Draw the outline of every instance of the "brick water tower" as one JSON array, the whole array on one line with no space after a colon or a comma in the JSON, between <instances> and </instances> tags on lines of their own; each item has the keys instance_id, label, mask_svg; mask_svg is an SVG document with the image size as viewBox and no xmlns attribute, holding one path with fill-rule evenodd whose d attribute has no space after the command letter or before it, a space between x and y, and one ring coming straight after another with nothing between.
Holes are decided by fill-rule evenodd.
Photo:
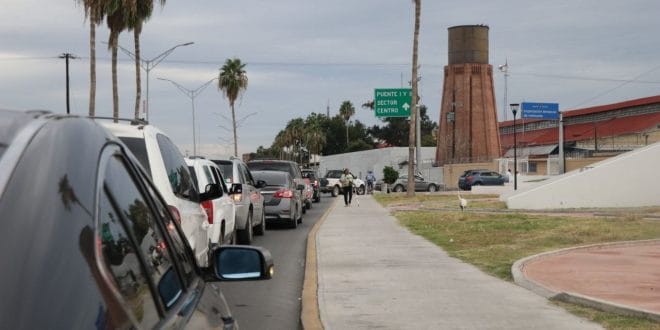
<instances>
[{"instance_id":1,"label":"brick water tower","mask_svg":"<svg viewBox=\"0 0 660 330\"><path fill-rule=\"evenodd\" d=\"M448 42L448 64L444 69L444 82L440 115L439 121L440 125L437 137L436 161L439 166L455 163L487 162L500 157L500 144L493 81L493 70L488 61L488 37L489 27L484 25L450 26Z\"/></svg>"}]
</instances>

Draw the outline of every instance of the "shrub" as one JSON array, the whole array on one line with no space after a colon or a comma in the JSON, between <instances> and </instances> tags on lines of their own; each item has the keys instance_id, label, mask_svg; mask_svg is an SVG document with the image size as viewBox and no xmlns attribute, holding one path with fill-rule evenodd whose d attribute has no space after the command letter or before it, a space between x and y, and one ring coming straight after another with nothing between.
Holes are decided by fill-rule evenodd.
<instances>
[{"instance_id":1,"label":"shrub","mask_svg":"<svg viewBox=\"0 0 660 330\"><path fill-rule=\"evenodd\" d=\"M393 167L389 166L385 166L383 170L383 181L388 184L392 184L398 179L399 175L398 171L396 171Z\"/></svg>"}]
</instances>

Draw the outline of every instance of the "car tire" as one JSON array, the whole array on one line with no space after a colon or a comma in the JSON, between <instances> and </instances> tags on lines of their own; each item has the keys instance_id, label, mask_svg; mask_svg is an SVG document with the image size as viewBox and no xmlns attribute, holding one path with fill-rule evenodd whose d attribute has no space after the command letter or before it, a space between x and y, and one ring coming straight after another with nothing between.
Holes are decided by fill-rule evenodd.
<instances>
[{"instance_id":1,"label":"car tire","mask_svg":"<svg viewBox=\"0 0 660 330\"><path fill-rule=\"evenodd\" d=\"M250 210L248 214L248 217L246 223L246 228L241 230L237 230L237 241L239 244L246 245L250 245L252 242L253 238L252 217L252 211Z\"/></svg>"},{"instance_id":2,"label":"car tire","mask_svg":"<svg viewBox=\"0 0 660 330\"><path fill-rule=\"evenodd\" d=\"M335 185L332 190L331 193L332 197L335 197L339 195L340 191L340 190L339 186Z\"/></svg>"},{"instance_id":3,"label":"car tire","mask_svg":"<svg viewBox=\"0 0 660 330\"><path fill-rule=\"evenodd\" d=\"M261 220L260 224L255 227L254 231L254 235L261 236L263 236L265 233L265 216L263 210L262 213ZM263 207L262 210L264 209Z\"/></svg>"},{"instance_id":4,"label":"car tire","mask_svg":"<svg viewBox=\"0 0 660 330\"><path fill-rule=\"evenodd\" d=\"M364 185L362 185L358 187L357 192L358 195L364 195L366 191Z\"/></svg>"},{"instance_id":5,"label":"car tire","mask_svg":"<svg viewBox=\"0 0 660 330\"><path fill-rule=\"evenodd\" d=\"M402 185L398 185L394 187L393 191L396 192L403 192L404 190L403 186Z\"/></svg>"},{"instance_id":6,"label":"car tire","mask_svg":"<svg viewBox=\"0 0 660 330\"><path fill-rule=\"evenodd\" d=\"M289 227L292 229L296 229L297 228L298 220L299 215L294 216L296 217L292 217L289 223Z\"/></svg>"},{"instance_id":7,"label":"car tire","mask_svg":"<svg viewBox=\"0 0 660 330\"><path fill-rule=\"evenodd\" d=\"M437 186L433 184L432 184L428 186L428 192L436 192L437 190Z\"/></svg>"}]
</instances>

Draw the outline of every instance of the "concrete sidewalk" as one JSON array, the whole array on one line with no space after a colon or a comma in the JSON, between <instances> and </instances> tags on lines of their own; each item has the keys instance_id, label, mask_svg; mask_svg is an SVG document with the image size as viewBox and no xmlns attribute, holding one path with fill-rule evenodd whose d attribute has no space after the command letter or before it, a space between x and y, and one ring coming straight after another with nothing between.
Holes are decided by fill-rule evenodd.
<instances>
[{"instance_id":1,"label":"concrete sidewalk","mask_svg":"<svg viewBox=\"0 0 660 330\"><path fill-rule=\"evenodd\" d=\"M337 198L316 235L316 260L318 288L318 307L322 324L325 329L503 329L600 329L598 325L579 318L550 303L544 298L517 285L486 275L475 267L447 255L441 248L406 230L382 207L371 196L355 196L352 207L344 207L342 198Z\"/></svg>"}]
</instances>

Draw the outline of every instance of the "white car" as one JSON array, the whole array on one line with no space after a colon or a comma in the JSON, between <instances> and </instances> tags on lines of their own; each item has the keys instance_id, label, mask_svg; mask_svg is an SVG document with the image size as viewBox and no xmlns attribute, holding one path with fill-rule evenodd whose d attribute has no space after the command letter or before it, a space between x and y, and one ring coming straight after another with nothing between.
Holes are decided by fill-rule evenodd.
<instances>
[{"instance_id":1,"label":"white car","mask_svg":"<svg viewBox=\"0 0 660 330\"><path fill-rule=\"evenodd\" d=\"M99 123L116 136L127 146L150 176L153 182L167 203L172 214L179 223L200 267L207 267L209 264L208 260L210 241L208 234L209 225L206 213L202 207L198 190L181 153L168 136L156 128L141 121L118 122L103 121Z\"/></svg>"},{"instance_id":2,"label":"white car","mask_svg":"<svg viewBox=\"0 0 660 330\"><path fill-rule=\"evenodd\" d=\"M206 212L208 217L208 221L210 225L208 231L211 246L233 243L235 230L235 207L234 203L221 172L217 165L213 162L207 159L200 157L187 157L185 160L197 184L198 191L204 192L208 190L209 185L217 185L220 191L219 197L215 199L202 202L202 206Z\"/></svg>"}]
</instances>

